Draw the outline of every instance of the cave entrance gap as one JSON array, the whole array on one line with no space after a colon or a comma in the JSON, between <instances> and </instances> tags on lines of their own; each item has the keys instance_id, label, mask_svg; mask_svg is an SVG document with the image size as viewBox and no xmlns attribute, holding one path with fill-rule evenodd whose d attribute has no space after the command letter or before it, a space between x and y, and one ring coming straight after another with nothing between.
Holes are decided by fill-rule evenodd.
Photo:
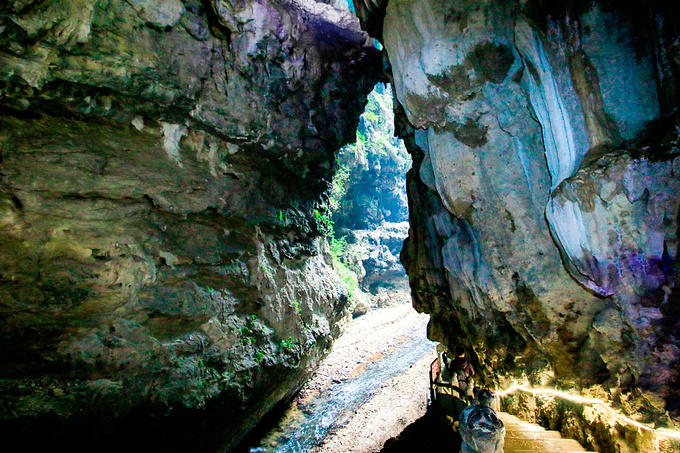
<instances>
[{"instance_id":1,"label":"cave entrance gap","mask_svg":"<svg viewBox=\"0 0 680 453\"><path fill-rule=\"evenodd\" d=\"M334 270L347 290L354 319L347 325L343 334L335 343L332 351L275 427L251 448L249 452L323 452L378 451L390 437L398 435L402 429L425 413L429 388L429 365L436 356L434 344L425 337L429 315L417 314L412 307L408 279L398 257L408 232L408 212L405 177L412 162L402 141L395 136L391 86L379 83L370 95L357 129L356 142L341 148L338 157L336 174L329 189L330 215L326 225Z\"/></svg>"},{"instance_id":2,"label":"cave entrance gap","mask_svg":"<svg viewBox=\"0 0 680 453\"><path fill-rule=\"evenodd\" d=\"M390 85L379 83L370 94L356 132L356 142L345 146L340 150L337 161L338 169L331 183L330 196L331 224L328 232L335 269L348 290L350 302L355 316L365 313L370 309L411 302L408 280L399 258L403 242L408 234L408 209L405 175L411 165L411 160L402 140L395 136L392 90Z\"/></svg>"}]
</instances>

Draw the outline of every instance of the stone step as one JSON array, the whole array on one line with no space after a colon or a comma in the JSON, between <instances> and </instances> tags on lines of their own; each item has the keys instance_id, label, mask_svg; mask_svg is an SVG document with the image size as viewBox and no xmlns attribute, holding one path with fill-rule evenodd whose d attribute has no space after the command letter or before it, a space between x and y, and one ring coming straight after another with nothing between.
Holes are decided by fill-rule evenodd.
<instances>
[{"instance_id":1,"label":"stone step","mask_svg":"<svg viewBox=\"0 0 680 453\"><path fill-rule=\"evenodd\" d=\"M571 439L510 439L506 438L505 443L505 448L506 452L518 450L551 451L579 451L583 452L587 451L576 441Z\"/></svg>"},{"instance_id":2,"label":"stone step","mask_svg":"<svg viewBox=\"0 0 680 453\"><path fill-rule=\"evenodd\" d=\"M509 430L506 425L506 439L524 439L528 438L535 439L561 439L562 437L560 433L556 431L545 431L541 432L532 430Z\"/></svg>"},{"instance_id":3,"label":"stone step","mask_svg":"<svg viewBox=\"0 0 680 453\"><path fill-rule=\"evenodd\" d=\"M499 412L499 417L503 422L506 428L504 453L526 453L530 452L535 453L582 453L587 451L575 440L563 438L559 432L546 429L535 424L529 423L507 413Z\"/></svg>"}]
</instances>

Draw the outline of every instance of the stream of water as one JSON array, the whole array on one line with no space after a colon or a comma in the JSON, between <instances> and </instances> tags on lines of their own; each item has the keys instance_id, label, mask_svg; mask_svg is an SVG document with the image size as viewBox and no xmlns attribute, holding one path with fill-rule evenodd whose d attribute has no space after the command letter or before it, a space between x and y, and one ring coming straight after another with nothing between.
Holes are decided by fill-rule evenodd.
<instances>
[{"instance_id":1,"label":"stream of water","mask_svg":"<svg viewBox=\"0 0 680 453\"><path fill-rule=\"evenodd\" d=\"M403 372L434 348L434 343L427 340L424 328L407 335L406 341L400 343L378 360L370 362L356 375L342 382L334 382L324 391L299 406L285 417L275 429L261 441L259 446L250 449L250 453L306 453L321 442L330 430L342 425L352 413L369 400L384 382Z\"/></svg>"}]
</instances>

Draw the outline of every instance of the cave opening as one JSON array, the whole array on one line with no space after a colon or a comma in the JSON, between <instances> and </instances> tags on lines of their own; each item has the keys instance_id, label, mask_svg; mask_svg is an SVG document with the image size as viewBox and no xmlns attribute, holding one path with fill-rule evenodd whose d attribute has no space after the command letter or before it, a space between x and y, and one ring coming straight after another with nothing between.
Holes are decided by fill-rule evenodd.
<instances>
[{"instance_id":1,"label":"cave opening","mask_svg":"<svg viewBox=\"0 0 680 453\"><path fill-rule=\"evenodd\" d=\"M408 279L399 258L403 243L408 235L408 210L405 176L411 165L411 159L402 140L395 136L392 89L390 84L378 83L368 97L356 131L356 141L338 150L337 167L328 191L328 218L325 227L333 268L347 292L352 319L347 321L327 358L289 406L279 408L244 444L244 451L255 452L319 451L340 452L378 450L388 438L398 435L406 424L413 422L425 413L429 382L428 371L434 356L434 343L426 338L428 315L416 313L412 305Z\"/></svg>"},{"instance_id":2,"label":"cave opening","mask_svg":"<svg viewBox=\"0 0 680 453\"><path fill-rule=\"evenodd\" d=\"M406 193L405 175L410 166L410 157L401 139L395 136L392 91L390 84L379 83L369 95L365 109L360 118L356 133L356 142L346 145L339 151L336 163L338 167L330 185L328 206L330 211L328 234L334 268L347 287L355 316L365 313L369 306L373 308L410 301L410 293L407 277L399 259L402 245L408 234L408 205Z\"/></svg>"}]
</instances>

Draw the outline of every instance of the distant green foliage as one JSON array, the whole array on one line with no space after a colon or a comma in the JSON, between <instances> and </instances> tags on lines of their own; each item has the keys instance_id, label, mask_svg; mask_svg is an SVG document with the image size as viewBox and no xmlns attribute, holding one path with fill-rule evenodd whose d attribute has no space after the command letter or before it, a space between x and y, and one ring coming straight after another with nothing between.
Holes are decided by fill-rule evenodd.
<instances>
[{"instance_id":1,"label":"distant green foliage","mask_svg":"<svg viewBox=\"0 0 680 453\"><path fill-rule=\"evenodd\" d=\"M342 166L338 165L338 169L335 174L331 184L331 189L329 199L329 207L332 213L340 209L341 202L347 191L347 185L350 175L350 168L347 166Z\"/></svg>"},{"instance_id":2,"label":"distant green foliage","mask_svg":"<svg viewBox=\"0 0 680 453\"><path fill-rule=\"evenodd\" d=\"M281 349L289 349L295 346L296 344L296 339L292 336L287 339L281 340L279 345Z\"/></svg>"},{"instance_id":3,"label":"distant green foliage","mask_svg":"<svg viewBox=\"0 0 680 453\"><path fill-rule=\"evenodd\" d=\"M379 118L373 111L369 111L367 110L364 114L365 119L369 120L373 122L377 123L379 122Z\"/></svg>"},{"instance_id":4,"label":"distant green foliage","mask_svg":"<svg viewBox=\"0 0 680 453\"><path fill-rule=\"evenodd\" d=\"M389 87L379 84L368 96L366 107L356 133L356 143L347 145L340 153L355 157L354 161L361 159L366 159L370 161L378 160L401 173L405 173L410 164L410 159L403 143L395 134L392 111L393 107L392 92ZM350 161L347 166L353 165Z\"/></svg>"},{"instance_id":5,"label":"distant green foliage","mask_svg":"<svg viewBox=\"0 0 680 453\"><path fill-rule=\"evenodd\" d=\"M367 103L356 133L356 142L347 146L341 150L337 163L336 172L330 184L328 194L328 212L314 211L319 228L328 238L332 259L333 267L339 278L348 290L350 300L354 300L361 291L358 278L362 257L350 255L349 250L355 250L355 247L348 247L345 238L341 238L335 228L334 219L341 219L353 212L356 207L349 205L347 210L342 210L343 200L352 184L351 178L353 173L366 179L366 171L374 172L378 169L378 178L387 172L393 177L399 173L405 174L410 161L408 154L400 139L394 136L392 91L389 87L379 84L367 99ZM361 252L353 251L354 255Z\"/></svg>"},{"instance_id":6,"label":"distant green foliage","mask_svg":"<svg viewBox=\"0 0 680 453\"><path fill-rule=\"evenodd\" d=\"M316 209L314 211L315 218L319 227L320 231L325 235L329 235L333 234L334 230L334 223L331 217L330 212L326 211L323 212Z\"/></svg>"}]
</instances>

